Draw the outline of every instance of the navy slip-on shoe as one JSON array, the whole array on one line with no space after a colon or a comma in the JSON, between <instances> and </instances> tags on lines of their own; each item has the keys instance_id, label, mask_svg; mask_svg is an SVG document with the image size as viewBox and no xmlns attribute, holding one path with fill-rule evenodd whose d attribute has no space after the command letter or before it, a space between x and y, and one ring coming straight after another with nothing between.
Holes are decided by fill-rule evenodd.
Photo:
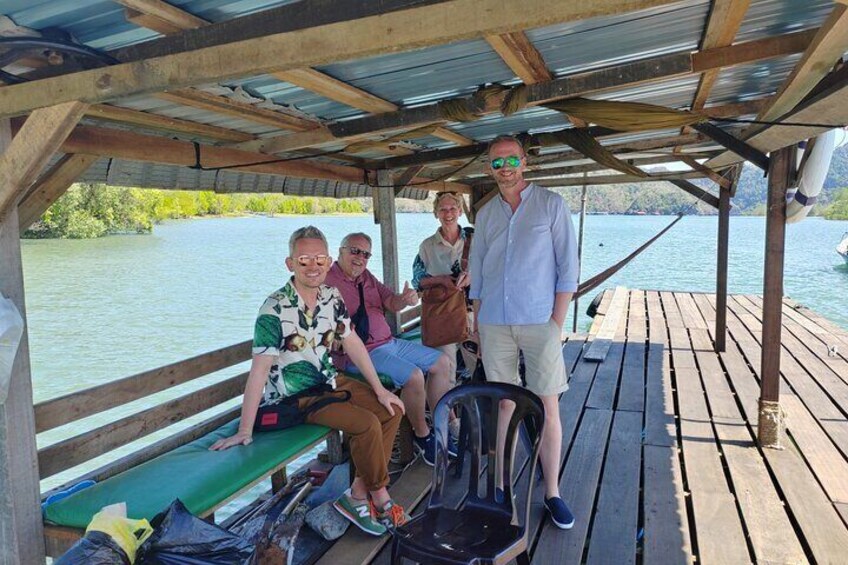
<instances>
[{"instance_id":1,"label":"navy slip-on shoe","mask_svg":"<svg viewBox=\"0 0 848 565\"><path fill-rule=\"evenodd\" d=\"M569 529L573 527L575 519L573 515L563 500L559 497L545 498L545 506L554 524L561 529Z\"/></svg>"}]
</instances>

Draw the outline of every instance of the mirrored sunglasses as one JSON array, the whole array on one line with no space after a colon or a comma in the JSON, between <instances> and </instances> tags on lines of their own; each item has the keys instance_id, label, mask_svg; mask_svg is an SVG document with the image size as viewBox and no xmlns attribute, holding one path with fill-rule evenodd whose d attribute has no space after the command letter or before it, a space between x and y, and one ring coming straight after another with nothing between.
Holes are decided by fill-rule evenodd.
<instances>
[{"instance_id":1,"label":"mirrored sunglasses","mask_svg":"<svg viewBox=\"0 0 848 565\"><path fill-rule=\"evenodd\" d=\"M301 255L297 257L297 261L300 266L308 266L314 263L319 266L325 266L329 262L330 258L328 255L319 254L321 255Z\"/></svg>"},{"instance_id":2,"label":"mirrored sunglasses","mask_svg":"<svg viewBox=\"0 0 848 565\"><path fill-rule=\"evenodd\" d=\"M520 166L521 162L521 157L515 155L511 155L506 157L499 157L491 160L490 164L493 170L497 170L502 168L506 165L512 168L516 168Z\"/></svg>"},{"instance_id":3,"label":"mirrored sunglasses","mask_svg":"<svg viewBox=\"0 0 848 565\"><path fill-rule=\"evenodd\" d=\"M347 246L349 247L342 247L347 249L353 255L361 256L368 261L373 254L369 251L363 250L357 247Z\"/></svg>"}]
</instances>

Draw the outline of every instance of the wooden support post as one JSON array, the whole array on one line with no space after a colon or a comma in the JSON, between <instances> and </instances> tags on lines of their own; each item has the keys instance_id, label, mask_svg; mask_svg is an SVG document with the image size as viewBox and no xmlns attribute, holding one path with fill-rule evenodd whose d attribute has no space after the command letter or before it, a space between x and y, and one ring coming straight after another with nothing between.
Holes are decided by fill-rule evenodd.
<instances>
[{"instance_id":1,"label":"wooden support post","mask_svg":"<svg viewBox=\"0 0 848 565\"><path fill-rule=\"evenodd\" d=\"M729 233L730 188L720 187L718 221L716 300L715 335L715 352L722 352L726 351L726 324L728 281L728 255Z\"/></svg>"},{"instance_id":2,"label":"wooden support post","mask_svg":"<svg viewBox=\"0 0 848 565\"><path fill-rule=\"evenodd\" d=\"M583 172L584 182L582 187L581 198L581 205L579 225L578 236L578 284L580 279L580 274L582 270L582 255L584 232L584 226L586 213L587 193L587 184L584 184L589 173ZM577 326L579 302L579 298L575 296L574 301L573 322L572 329L573 333L577 333Z\"/></svg>"},{"instance_id":3,"label":"wooden support post","mask_svg":"<svg viewBox=\"0 0 848 565\"><path fill-rule=\"evenodd\" d=\"M769 166L766 230L761 363L760 373L761 381L761 393L759 405L758 438L762 447L780 448L783 423L779 405L781 338L786 207L785 196L786 190L793 180L796 163L796 146L789 146L772 153Z\"/></svg>"},{"instance_id":4,"label":"wooden support post","mask_svg":"<svg viewBox=\"0 0 848 565\"><path fill-rule=\"evenodd\" d=\"M399 292L399 272L397 234L397 225L395 209L395 198L392 177L389 170L378 170L376 187L371 189L377 197L373 203L378 216L381 230L381 246L383 265L383 283L395 292ZM387 312L386 318L393 333L397 333L401 326L398 314Z\"/></svg>"},{"instance_id":5,"label":"wooden support post","mask_svg":"<svg viewBox=\"0 0 848 565\"><path fill-rule=\"evenodd\" d=\"M8 394L4 403L0 403L0 541L0 564L30 563L45 563L45 553L42 520L39 502L39 484L30 364L26 326L26 318L17 207L12 206L0 218L0 293L13 301L25 322L24 331L12 366ZM0 120L0 152L5 152L11 143L11 128L8 120ZM8 187L0 187L0 192L11 191Z\"/></svg>"}]
</instances>

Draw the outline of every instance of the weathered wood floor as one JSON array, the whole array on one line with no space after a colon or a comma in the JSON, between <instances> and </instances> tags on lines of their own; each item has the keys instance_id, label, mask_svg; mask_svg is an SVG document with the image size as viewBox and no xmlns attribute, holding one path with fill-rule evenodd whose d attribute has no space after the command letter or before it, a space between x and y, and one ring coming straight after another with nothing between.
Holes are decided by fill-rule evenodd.
<instances>
[{"instance_id":1,"label":"weathered wood floor","mask_svg":"<svg viewBox=\"0 0 848 565\"><path fill-rule=\"evenodd\" d=\"M756 444L761 298L754 296L732 296L729 300L727 352L713 352L714 296L709 294L631 290L613 313L612 292L607 292L599 312L618 322L603 363L582 360L595 335L572 337L562 348L572 374L569 389L560 402L564 431L560 490L576 516L576 524L569 532L556 529L544 516L541 487L535 489L532 504L532 563L765 563L848 563L848 333L809 310L787 299L784 305L781 402L788 423L784 450L760 450ZM388 545L379 545L356 532L349 533L322 558L326 563L389 563ZM432 469L416 465L405 472L392 489L396 497L410 509L425 498ZM516 479L526 486L525 468Z\"/></svg>"}]
</instances>

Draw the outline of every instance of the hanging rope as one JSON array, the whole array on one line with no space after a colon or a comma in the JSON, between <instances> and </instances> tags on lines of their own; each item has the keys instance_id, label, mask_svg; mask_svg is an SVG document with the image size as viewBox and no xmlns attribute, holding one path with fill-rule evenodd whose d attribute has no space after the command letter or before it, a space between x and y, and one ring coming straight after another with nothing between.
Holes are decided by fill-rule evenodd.
<instances>
[{"instance_id":1,"label":"hanging rope","mask_svg":"<svg viewBox=\"0 0 848 565\"><path fill-rule=\"evenodd\" d=\"M600 273L583 282L578 286L578 290L574 294L574 298L578 298L592 291L620 270L674 226L679 221L685 216L682 212L670 224L623 259Z\"/></svg>"}]
</instances>

